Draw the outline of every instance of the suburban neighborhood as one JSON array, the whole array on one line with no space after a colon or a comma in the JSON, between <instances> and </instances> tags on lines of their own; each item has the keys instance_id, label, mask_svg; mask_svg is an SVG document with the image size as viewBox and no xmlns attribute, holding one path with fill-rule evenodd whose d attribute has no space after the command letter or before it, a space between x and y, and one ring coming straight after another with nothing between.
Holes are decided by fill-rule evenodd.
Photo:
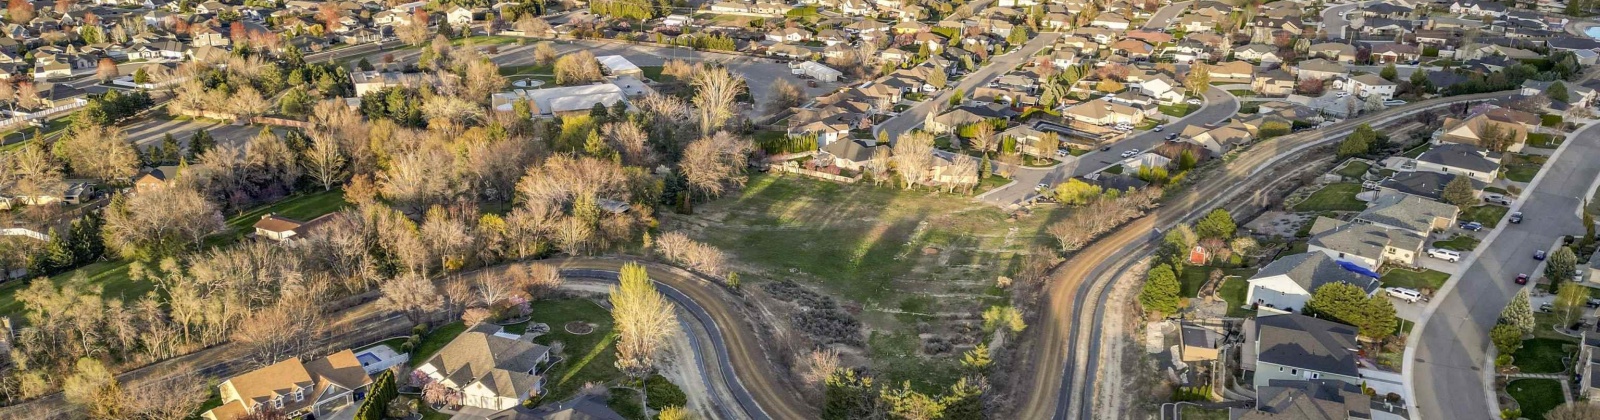
<instances>
[{"instance_id":1,"label":"suburban neighborhood","mask_svg":"<svg viewBox=\"0 0 1600 420\"><path fill-rule=\"evenodd\" d=\"M325 1L9 0L0 19L0 415L3 419L497 419L1600 419L1600 155L1600 3L1592 1L1340 0L575 0Z\"/></svg>"}]
</instances>

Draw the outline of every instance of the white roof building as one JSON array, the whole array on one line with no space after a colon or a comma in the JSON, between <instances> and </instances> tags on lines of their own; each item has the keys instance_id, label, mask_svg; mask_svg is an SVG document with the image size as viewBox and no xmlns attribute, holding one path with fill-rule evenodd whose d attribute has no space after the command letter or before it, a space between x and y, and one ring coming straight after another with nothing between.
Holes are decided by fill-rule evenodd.
<instances>
[{"instance_id":1,"label":"white roof building","mask_svg":"<svg viewBox=\"0 0 1600 420\"><path fill-rule=\"evenodd\" d=\"M515 102L521 100L529 100L533 105L534 116L554 116L562 113L587 112L597 103L609 107L613 106L618 102L625 102L627 97L624 88L610 82L580 86L573 86L526 90L520 89L510 92L495 94L492 99L493 108L498 111L510 112Z\"/></svg>"},{"instance_id":2,"label":"white roof building","mask_svg":"<svg viewBox=\"0 0 1600 420\"><path fill-rule=\"evenodd\" d=\"M608 74L615 75L623 75L627 74L638 75L642 74L642 70L624 57L619 55L596 56L596 59L602 67Z\"/></svg>"}]
</instances>

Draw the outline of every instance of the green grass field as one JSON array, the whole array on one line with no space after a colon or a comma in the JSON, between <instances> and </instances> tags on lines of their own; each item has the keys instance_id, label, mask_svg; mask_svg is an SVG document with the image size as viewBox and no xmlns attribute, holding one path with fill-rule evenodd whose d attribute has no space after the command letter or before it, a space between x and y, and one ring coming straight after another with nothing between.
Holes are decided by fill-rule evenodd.
<instances>
[{"instance_id":1,"label":"green grass field","mask_svg":"<svg viewBox=\"0 0 1600 420\"><path fill-rule=\"evenodd\" d=\"M1531 147L1553 149L1559 147L1564 137L1546 133L1528 133L1527 145Z\"/></svg>"},{"instance_id":2,"label":"green grass field","mask_svg":"<svg viewBox=\"0 0 1600 420\"><path fill-rule=\"evenodd\" d=\"M1514 159L1508 159L1503 169L1505 178L1512 181L1521 182L1531 182L1547 159L1547 157L1538 155L1522 155L1518 154Z\"/></svg>"},{"instance_id":3,"label":"green grass field","mask_svg":"<svg viewBox=\"0 0 1600 420\"><path fill-rule=\"evenodd\" d=\"M1432 270L1413 271L1405 268L1390 268L1383 273L1380 282L1386 287L1401 287L1416 290L1430 289L1437 290L1448 280L1450 274Z\"/></svg>"},{"instance_id":4,"label":"green grass field","mask_svg":"<svg viewBox=\"0 0 1600 420\"><path fill-rule=\"evenodd\" d=\"M1356 183L1332 183L1317 191L1303 201L1295 205L1294 210L1302 212L1338 211L1359 211L1366 209L1366 203L1356 199L1356 195L1363 190L1361 185Z\"/></svg>"},{"instance_id":5,"label":"green grass field","mask_svg":"<svg viewBox=\"0 0 1600 420\"><path fill-rule=\"evenodd\" d=\"M1563 117L1559 115L1549 114L1541 114L1540 117L1541 122L1541 126L1548 127L1556 127L1560 125L1563 121Z\"/></svg>"},{"instance_id":6,"label":"green grass field","mask_svg":"<svg viewBox=\"0 0 1600 420\"><path fill-rule=\"evenodd\" d=\"M1489 228L1496 227L1500 220L1509 212L1509 208L1501 206L1489 205L1481 205L1464 209L1458 219L1463 222L1478 222Z\"/></svg>"},{"instance_id":7,"label":"green grass field","mask_svg":"<svg viewBox=\"0 0 1600 420\"><path fill-rule=\"evenodd\" d=\"M1227 313L1227 317L1246 317L1252 313L1249 309L1244 307L1244 305L1249 285L1246 278L1241 277L1239 278L1226 278L1217 293L1226 301L1228 306Z\"/></svg>"},{"instance_id":8,"label":"green grass field","mask_svg":"<svg viewBox=\"0 0 1600 420\"><path fill-rule=\"evenodd\" d=\"M1521 409L1522 417L1532 420L1543 420L1545 413L1565 402L1563 394L1560 388L1562 384L1558 381L1549 379L1520 379L1508 383L1506 387L1507 391L1517 402Z\"/></svg>"},{"instance_id":9,"label":"green grass field","mask_svg":"<svg viewBox=\"0 0 1600 420\"><path fill-rule=\"evenodd\" d=\"M573 395L587 382L605 383L621 378L622 374L615 366L615 335L613 331L611 314L592 301L584 299L565 299L534 302L531 321L549 324L551 332L533 339L537 344L552 345L557 342L563 343L565 361L550 370L546 401L561 401ZM587 322L596 326L592 333L583 336L565 332L564 325L574 321Z\"/></svg>"},{"instance_id":10,"label":"green grass field","mask_svg":"<svg viewBox=\"0 0 1600 420\"><path fill-rule=\"evenodd\" d=\"M1344 177L1359 179L1371 168L1371 165L1362 161L1352 161L1337 171L1336 173Z\"/></svg>"},{"instance_id":11,"label":"green grass field","mask_svg":"<svg viewBox=\"0 0 1600 420\"><path fill-rule=\"evenodd\" d=\"M1468 235L1459 235L1447 240L1434 241L1434 247L1447 249L1464 252L1473 251L1480 241Z\"/></svg>"},{"instance_id":12,"label":"green grass field","mask_svg":"<svg viewBox=\"0 0 1600 420\"><path fill-rule=\"evenodd\" d=\"M1559 373L1566 370L1562 358L1575 353L1577 347L1568 342L1559 340L1543 338L1535 338L1523 341L1523 347L1514 353L1513 357L1514 363L1523 373Z\"/></svg>"},{"instance_id":13,"label":"green grass field","mask_svg":"<svg viewBox=\"0 0 1600 420\"><path fill-rule=\"evenodd\" d=\"M1210 274L1217 267L1195 266L1186 266L1180 276L1180 296L1190 298L1196 298L1201 288L1209 278ZM1223 268L1224 278L1238 278L1247 279L1259 269L1251 268ZM1222 285L1217 292L1222 293Z\"/></svg>"},{"instance_id":14,"label":"green grass field","mask_svg":"<svg viewBox=\"0 0 1600 420\"><path fill-rule=\"evenodd\" d=\"M1161 105L1158 107L1161 113L1170 116L1180 118L1188 115L1194 111L1192 106L1185 104L1178 104L1174 105Z\"/></svg>"},{"instance_id":15,"label":"green grass field","mask_svg":"<svg viewBox=\"0 0 1600 420\"><path fill-rule=\"evenodd\" d=\"M414 365L423 363L468 328L463 322L457 321L437 327L422 336L422 340L417 346L410 359L410 363Z\"/></svg>"}]
</instances>

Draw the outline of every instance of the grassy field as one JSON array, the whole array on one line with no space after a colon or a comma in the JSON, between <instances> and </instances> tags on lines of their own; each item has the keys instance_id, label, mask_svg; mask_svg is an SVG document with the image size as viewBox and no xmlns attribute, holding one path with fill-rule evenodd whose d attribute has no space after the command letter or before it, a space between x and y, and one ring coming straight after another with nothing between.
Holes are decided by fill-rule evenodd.
<instances>
[{"instance_id":1,"label":"grassy field","mask_svg":"<svg viewBox=\"0 0 1600 420\"><path fill-rule=\"evenodd\" d=\"M1521 409L1522 417L1532 420L1544 420L1544 414L1564 402L1564 397L1560 388L1562 384L1558 381L1549 379L1521 379L1508 383L1507 388L1508 393L1516 400Z\"/></svg>"},{"instance_id":2,"label":"grassy field","mask_svg":"<svg viewBox=\"0 0 1600 420\"><path fill-rule=\"evenodd\" d=\"M1523 347L1514 353L1513 357L1514 363L1523 373L1560 373L1566 369L1562 358L1575 353L1577 346L1565 341L1541 338L1535 338L1523 341Z\"/></svg>"},{"instance_id":3,"label":"grassy field","mask_svg":"<svg viewBox=\"0 0 1600 420\"><path fill-rule=\"evenodd\" d=\"M1414 271L1402 268L1390 268L1383 273L1380 282L1386 287L1401 287L1416 290L1430 289L1437 290L1447 281L1450 275L1442 272L1431 270Z\"/></svg>"},{"instance_id":4,"label":"grassy field","mask_svg":"<svg viewBox=\"0 0 1600 420\"><path fill-rule=\"evenodd\" d=\"M1210 274L1217 267L1193 266L1187 266L1179 278L1181 285L1180 296L1190 298L1196 298L1201 288L1209 278ZM1251 268L1223 268L1224 278L1242 278L1246 279L1253 275L1259 269ZM1219 285L1219 294L1222 291Z\"/></svg>"},{"instance_id":5,"label":"grassy field","mask_svg":"<svg viewBox=\"0 0 1600 420\"><path fill-rule=\"evenodd\" d=\"M1247 279L1241 278L1227 278L1220 287L1217 293L1228 303L1227 316L1232 317L1245 317L1252 313L1249 309L1243 307L1244 305L1249 285Z\"/></svg>"},{"instance_id":6,"label":"grassy field","mask_svg":"<svg viewBox=\"0 0 1600 420\"><path fill-rule=\"evenodd\" d=\"M1507 159L1507 162L1504 166L1504 177L1509 180L1517 182L1529 182L1533 179L1547 159L1547 157L1538 155L1524 155L1518 154L1512 159Z\"/></svg>"},{"instance_id":7,"label":"grassy field","mask_svg":"<svg viewBox=\"0 0 1600 420\"><path fill-rule=\"evenodd\" d=\"M1509 211L1508 207L1489 205L1481 205L1464 209L1458 220L1465 222L1478 222L1486 227L1491 228L1496 227L1499 222Z\"/></svg>"},{"instance_id":8,"label":"grassy field","mask_svg":"<svg viewBox=\"0 0 1600 420\"><path fill-rule=\"evenodd\" d=\"M857 318L881 337L867 342L877 378L894 382L908 379L940 388L957 378L953 357L921 357L916 333L901 337L895 334L915 330L895 313L908 298L937 297L925 310L942 313L976 313L1004 299L1005 293L989 294L997 277L1012 274L1030 247L1054 245L1043 229L1060 211L1039 210L1012 220L1007 213L963 196L861 183L846 185L776 174L755 175L743 191L698 207L693 215L665 215L663 230L684 232L730 253L730 264L741 272L746 283L791 279L839 300L842 306L861 308ZM957 333L957 325L936 321L928 322L929 331Z\"/></svg>"},{"instance_id":9,"label":"grassy field","mask_svg":"<svg viewBox=\"0 0 1600 420\"><path fill-rule=\"evenodd\" d=\"M1185 104L1177 104L1173 105L1161 105L1158 107L1161 113L1170 116L1180 118L1188 115L1194 111L1192 106Z\"/></svg>"},{"instance_id":10,"label":"grassy field","mask_svg":"<svg viewBox=\"0 0 1600 420\"><path fill-rule=\"evenodd\" d=\"M467 329L463 322L459 321L437 327L422 336L422 340L412 354L410 361L413 365L420 364L424 362Z\"/></svg>"},{"instance_id":11,"label":"grassy field","mask_svg":"<svg viewBox=\"0 0 1600 420\"><path fill-rule=\"evenodd\" d=\"M1295 205L1295 210L1302 212L1337 211L1358 211L1366 209L1366 204L1355 197L1362 189L1361 185L1356 183L1332 183L1314 193L1303 201Z\"/></svg>"},{"instance_id":12,"label":"grassy field","mask_svg":"<svg viewBox=\"0 0 1600 420\"><path fill-rule=\"evenodd\" d=\"M1434 247L1447 249L1464 252L1472 251L1478 244L1480 240L1468 235L1459 235L1447 240L1434 241Z\"/></svg>"},{"instance_id":13,"label":"grassy field","mask_svg":"<svg viewBox=\"0 0 1600 420\"><path fill-rule=\"evenodd\" d=\"M1553 149L1558 148L1564 139L1564 137L1546 133L1528 133L1527 145L1531 147Z\"/></svg>"},{"instance_id":14,"label":"grassy field","mask_svg":"<svg viewBox=\"0 0 1600 420\"><path fill-rule=\"evenodd\" d=\"M1545 127L1554 127L1558 126L1562 123L1563 119L1561 115L1547 114L1541 114L1540 117L1541 121L1541 125Z\"/></svg>"},{"instance_id":15,"label":"grassy field","mask_svg":"<svg viewBox=\"0 0 1600 420\"><path fill-rule=\"evenodd\" d=\"M1347 178L1354 178L1358 179L1370 169L1371 165L1362 161L1352 161L1336 172L1338 174Z\"/></svg>"},{"instance_id":16,"label":"grassy field","mask_svg":"<svg viewBox=\"0 0 1600 420\"><path fill-rule=\"evenodd\" d=\"M536 65L527 65L507 66L499 67L499 73L504 76L525 75L553 75L553 66L549 65Z\"/></svg>"},{"instance_id":17,"label":"grassy field","mask_svg":"<svg viewBox=\"0 0 1600 420\"><path fill-rule=\"evenodd\" d=\"M551 369L549 375L548 391L545 401L561 401L573 395L588 382L605 383L621 377L621 373L615 366L614 334L611 314L594 302L584 299L565 299L534 302L531 320L548 324L552 331L533 340L538 343L550 346L557 342L562 343L565 361ZM596 326L595 331L585 335L568 334L563 328L566 323L574 321L587 322Z\"/></svg>"}]
</instances>

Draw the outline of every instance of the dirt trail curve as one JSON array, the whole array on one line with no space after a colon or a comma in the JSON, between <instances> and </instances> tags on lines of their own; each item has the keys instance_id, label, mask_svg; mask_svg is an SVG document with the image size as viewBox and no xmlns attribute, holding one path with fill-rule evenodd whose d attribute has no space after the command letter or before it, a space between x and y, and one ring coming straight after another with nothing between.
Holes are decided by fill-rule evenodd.
<instances>
[{"instance_id":1,"label":"dirt trail curve","mask_svg":"<svg viewBox=\"0 0 1600 420\"><path fill-rule=\"evenodd\" d=\"M1011 388L1019 393L1013 418L1041 419L1052 418L1089 418L1093 407L1093 380L1104 307L1100 305L1109 290L1104 281L1129 259L1147 252L1144 248L1155 243L1155 228L1164 228L1200 215L1248 187L1255 176L1285 158L1318 145L1345 137L1361 123L1378 124L1392 122L1419 112L1468 101L1478 101L1510 97L1510 92L1491 93L1442 98L1414 103L1377 114L1344 121L1327 128L1284 136L1256 144L1220 168L1220 173L1206 175L1197 183L1164 202L1162 207L1095 242L1056 268L1048 291L1045 315L1020 345L1016 379Z\"/></svg>"},{"instance_id":2,"label":"dirt trail curve","mask_svg":"<svg viewBox=\"0 0 1600 420\"><path fill-rule=\"evenodd\" d=\"M685 308L705 325L717 352L719 370L708 372L725 380L744 413L751 419L810 419L819 416L815 409L800 399L799 392L782 378L789 376L768 358L768 351L762 347L760 334L751 319L733 305L740 300L712 281L684 270L651 263L643 263L652 279L666 287L661 289L667 297ZM561 270L564 276L613 279L624 264L635 261L626 259L568 258L546 261Z\"/></svg>"}]
</instances>

